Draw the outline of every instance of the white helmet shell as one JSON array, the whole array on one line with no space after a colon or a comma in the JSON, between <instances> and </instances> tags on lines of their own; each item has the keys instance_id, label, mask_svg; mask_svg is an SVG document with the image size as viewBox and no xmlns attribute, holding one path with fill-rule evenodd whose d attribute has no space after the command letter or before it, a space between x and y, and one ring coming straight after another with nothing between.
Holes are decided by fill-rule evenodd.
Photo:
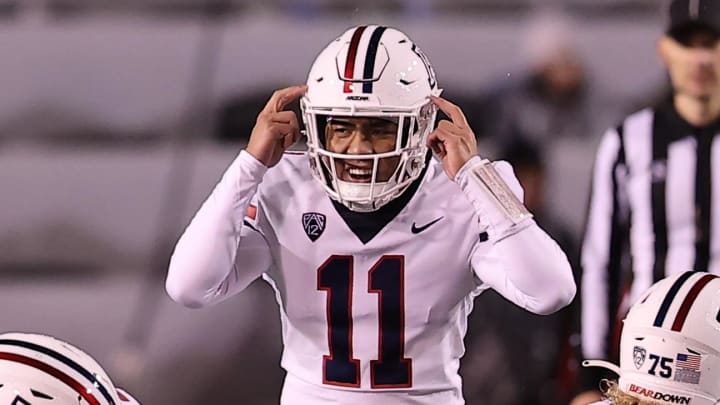
<instances>
[{"instance_id":1,"label":"white helmet shell","mask_svg":"<svg viewBox=\"0 0 720 405\"><path fill-rule=\"evenodd\" d=\"M604 362L588 361L589 365L605 366L619 374L619 388L625 392L646 400L671 404L711 405L720 403L720 277L702 272L685 272L662 280L653 285L630 310L624 322L620 350L620 368Z\"/></svg>"},{"instance_id":2,"label":"white helmet shell","mask_svg":"<svg viewBox=\"0 0 720 405\"><path fill-rule=\"evenodd\" d=\"M319 180L330 196L355 211L374 211L401 194L422 173L427 153L426 140L433 128L437 110L428 97L440 95L434 71L427 57L405 34L393 28L369 25L351 28L331 43L319 54L310 71L307 82L308 90L300 102L308 137L308 152L315 177ZM394 151L361 155L340 154L327 150L325 143L325 129L326 119L333 117L371 117L398 120L398 130ZM339 180L335 172L335 159L367 159L373 162L372 180L368 183L352 183ZM399 157L400 161L395 172L387 182L376 181L379 159Z\"/></svg>"},{"instance_id":3,"label":"white helmet shell","mask_svg":"<svg viewBox=\"0 0 720 405\"><path fill-rule=\"evenodd\" d=\"M53 403L67 405L139 405L138 402L124 392L119 393L102 367L90 356L76 347L57 339L43 335L23 333L0 333L0 405L32 405Z\"/></svg>"}]
</instances>

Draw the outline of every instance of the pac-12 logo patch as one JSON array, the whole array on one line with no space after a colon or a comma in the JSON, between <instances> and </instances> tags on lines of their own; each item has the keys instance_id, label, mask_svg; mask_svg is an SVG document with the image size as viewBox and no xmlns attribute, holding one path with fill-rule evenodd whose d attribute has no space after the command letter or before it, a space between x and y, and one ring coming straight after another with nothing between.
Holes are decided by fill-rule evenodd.
<instances>
[{"instance_id":1,"label":"pac-12 logo patch","mask_svg":"<svg viewBox=\"0 0 720 405\"><path fill-rule=\"evenodd\" d=\"M636 368L636 369L640 369L644 363L646 358L646 349L643 348L638 346L635 346L633 350L633 361Z\"/></svg>"},{"instance_id":2,"label":"pac-12 logo patch","mask_svg":"<svg viewBox=\"0 0 720 405\"><path fill-rule=\"evenodd\" d=\"M325 228L326 218L325 214L310 212L312 213L303 213L302 219L303 227L307 235L313 242L317 240L322 234Z\"/></svg>"}]
</instances>

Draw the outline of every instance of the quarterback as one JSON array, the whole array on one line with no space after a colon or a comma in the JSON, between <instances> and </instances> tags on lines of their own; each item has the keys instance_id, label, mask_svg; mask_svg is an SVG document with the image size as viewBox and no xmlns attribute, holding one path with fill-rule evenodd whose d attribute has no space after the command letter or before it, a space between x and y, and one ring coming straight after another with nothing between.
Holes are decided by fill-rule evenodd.
<instances>
[{"instance_id":1,"label":"quarterback","mask_svg":"<svg viewBox=\"0 0 720 405\"><path fill-rule=\"evenodd\" d=\"M521 202L522 190L507 163L493 163L479 157L474 135L460 108L442 98L429 58L403 33L393 28L369 25L352 28L330 43L316 58L305 85L276 90L259 116L246 149L241 151L179 239L170 263L166 289L173 299L191 308L213 304L239 292L260 276L275 289L281 316L284 348L281 365L287 372L281 397L281 404L365 404L380 401L395 404L463 404L459 367L467 321L475 295L491 287L515 304L538 314L549 314L570 303L576 290L566 256L549 236L539 228ZM298 118L284 106L300 98L305 132L301 132ZM307 152L284 152L304 134L307 138ZM450 118L434 126L438 108Z\"/></svg>"},{"instance_id":2,"label":"quarterback","mask_svg":"<svg viewBox=\"0 0 720 405\"><path fill-rule=\"evenodd\" d=\"M605 361L593 360L584 362L584 366L598 366L607 368L619 375L619 382L603 381L606 400L595 404L618 405L659 405L668 404L713 405L720 403L720 277L702 272L684 272L659 281L648 290L630 310L625 320L621 338L620 355L620 367Z\"/></svg>"}]
</instances>

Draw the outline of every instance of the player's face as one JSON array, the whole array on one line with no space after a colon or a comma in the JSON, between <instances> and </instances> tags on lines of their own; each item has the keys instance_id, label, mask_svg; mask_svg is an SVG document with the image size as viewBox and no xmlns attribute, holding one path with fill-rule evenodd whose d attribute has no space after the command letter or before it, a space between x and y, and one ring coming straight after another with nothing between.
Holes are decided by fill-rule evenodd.
<instances>
[{"instance_id":1,"label":"player's face","mask_svg":"<svg viewBox=\"0 0 720 405\"><path fill-rule=\"evenodd\" d=\"M376 118L366 118L332 117L326 127L326 139L328 151L336 153L355 155L364 155L390 152L394 150L397 137L398 123L386 119ZM339 180L348 182L367 183L372 181L373 159L335 159L335 169ZM399 157L379 159L376 182L387 182L395 171L399 162Z\"/></svg>"},{"instance_id":2,"label":"player's face","mask_svg":"<svg viewBox=\"0 0 720 405\"><path fill-rule=\"evenodd\" d=\"M704 31L698 31L688 35L681 43L669 37L661 38L659 46L660 54L668 69L675 93L681 94L696 98L709 98L717 95L720 90L720 49L717 36L710 32Z\"/></svg>"}]
</instances>

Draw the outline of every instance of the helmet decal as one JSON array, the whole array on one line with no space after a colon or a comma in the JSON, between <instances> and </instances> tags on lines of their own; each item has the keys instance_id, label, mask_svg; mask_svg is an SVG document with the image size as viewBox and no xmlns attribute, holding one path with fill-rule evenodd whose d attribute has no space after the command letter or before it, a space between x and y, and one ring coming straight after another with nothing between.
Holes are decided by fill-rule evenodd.
<instances>
[{"instance_id":1,"label":"helmet decal","mask_svg":"<svg viewBox=\"0 0 720 405\"><path fill-rule=\"evenodd\" d=\"M376 72L376 63L379 61L383 67L379 68L382 70L386 64L388 59L386 49L382 48L384 58L378 60L378 53L381 48L380 40L387 27L381 26L376 26L370 31L367 30L368 26L360 26L355 29L349 44L344 66L344 75L339 75L343 82L343 93L355 93L360 87L354 87L353 83L362 83L362 93L368 94L373 93L373 84L379 77L380 72ZM362 41L364 34L366 38L369 34L369 39Z\"/></svg>"},{"instance_id":2,"label":"helmet decal","mask_svg":"<svg viewBox=\"0 0 720 405\"><path fill-rule=\"evenodd\" d=\"M0 360L10 361L23 364L34 368L44 372L49 375L61 381L66 385L74 390L81 397L91 405L99 405L101 404L93 394L87 390L85 386L67 374L56 368L48 364L33 358L13 353L4 352L0 352ZM109 395L106 399L112 404L115 403Z\"/></svg>"},{"instance_id":3,"label":"helmet decal","mask_svg":"<svg viewBox=\"0 0 720 405\"><path fill-rule=\"evenodd\" d=\"M667 315L669 309L672 303L677 295L679 291L687 280L695 273L693 272L686 272L677 279L669 289L667 294L663 300L657 315L653 324L653 326L657 327L661 327Z\"/></svg>"},{"instance_id":4,"label":"helmet decal","mask_svg":"<svg viewBox=\"0 0 720 405\"><path fill-rule=\"evenodd\" d=\"M0 403L17 405L35 403L34 397L64 404L89 405L117 405L122 404L139 405L138 401L123 391L121 396L120 389L116 387L101 365L89 354L71 344L53 337L34 333L10 332L0 334Z\"/></svg>"},{"instance_id":5,"label":"helmet decal","mask_svg":"<svg viewBox=\"0 0 720 405\"><path fill-rule=\"evenodd\" d=\"M367 26L359 26L354 32L350 43L346 59L344 74L342 78L344 81L344 93L351 93L352 89L351 82L354 77L355 62L357 54L358 47L361 37Z\"/></svg>"},{"instance_id":6,"label":"helmet decal","mask_svg":"<svg viewBox=\"0 0 720 405\"><path fill-rule=\"evenodd\" d=\"M646 398L669 404L717 405L720 401L720 335L720 327L716 318L720 307L720 277L701 271L688 271L677 273L655 283L630 309L624 320L620 346L620 367L605 361L587 360L583 365L604 367L611 370L619 375L618 388L625 393L641 398Z\"/></svg>"},{"instance_id":7,"label":"helmet decal","mask_svg":"<svg viewBox=\"0 0 720 405\"><path fill-rule=\"evenodd\" d=\"M684 325L691 307L696 300L702 289L712 280L719 277L712 274L706 274L695 283L684 300L674 321L671 329L674 331L681 331L683 326Z\"/></svg>"},{"instance_id":8,"label":"helmet decal","mask_svg":"<svg viewBox=\"0 0 720 405\"><path fill-rule=\"evenodd\" d=\"M429 86L433 89L437 87L437 82L436 75L434 69L431 64L429 59L421 49L415 44L413 44L411 50L416 53L423 63L427 72L428 76L428 82Z\"/></svg>"},{"instance_id":9,"label":"helmet decal","mask_svg":"<svg viewBox=\"0 0 720 405\"><path fill-rule=\"evenodd\" d=\"M373 83L375 64L378 51L378 47L382 36L386 29L386 27L377 27L373 32L369 42L364 65L363 84L363 93L372 93L373 89Z\"/></svg>"},{"instance_id":10,"label":"helmet decal","mask_svg":"<svg viewBox=\"0 0 720 405\"><path fill-rule=\"evenodd\" d=\"M87 392L86 385L77 386L78 382L56 368L38 360L12 353L3 352L1 346L17 346L44 354L66 365L83 376L88 380L89 385L95 386L109 404L114 405L115 403L107 388L99 381L94 374L76 362L64 355L46 347L31 342L11 339L0 339L0 359L18 362L37 368L61 380L76 390L91 404L100 404L92 394Z\"/></svg>"}]
</instances>

